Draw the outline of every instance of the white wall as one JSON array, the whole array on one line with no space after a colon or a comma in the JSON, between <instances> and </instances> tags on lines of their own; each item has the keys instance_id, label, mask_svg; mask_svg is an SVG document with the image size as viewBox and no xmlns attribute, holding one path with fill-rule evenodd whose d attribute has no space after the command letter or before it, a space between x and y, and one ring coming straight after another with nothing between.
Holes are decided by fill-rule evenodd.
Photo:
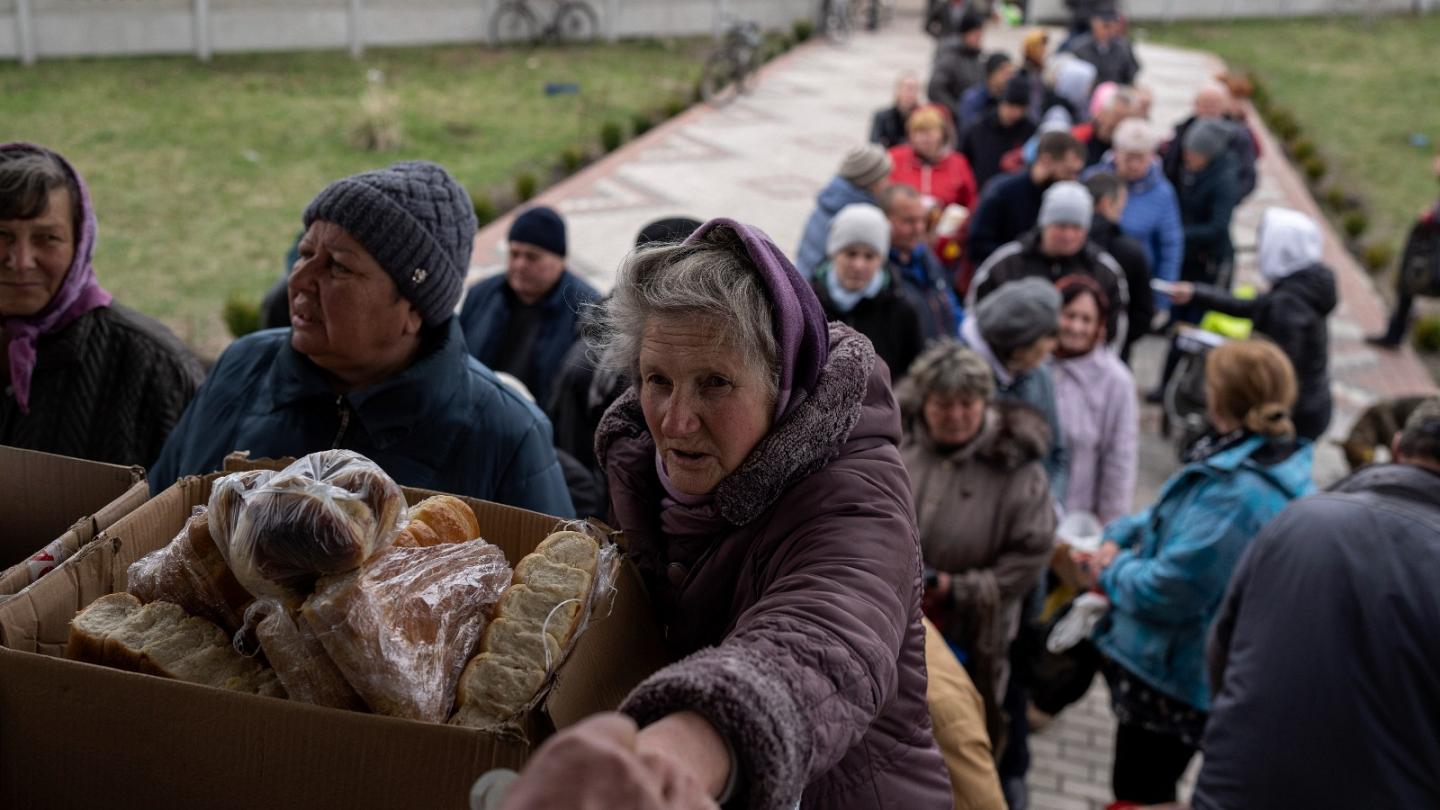
<instances>
[{"instance_id":1,"label":"white wall","mask_svg":"<svg viewBox=\"0 0 1440 810\"><path fill-rule=\"evenodd\" d=\"M1133 19L1144 21L1312 16L1331 14L1361 14L1371 11L1387 13L1435 10L1440 4L1435 0L1123 0L1122 7L1127 15ZM1068 20L1068 11L1061 0L1030 0L1029 7L1036 19L1058 22Z\"/></svg>"}]
</instances>

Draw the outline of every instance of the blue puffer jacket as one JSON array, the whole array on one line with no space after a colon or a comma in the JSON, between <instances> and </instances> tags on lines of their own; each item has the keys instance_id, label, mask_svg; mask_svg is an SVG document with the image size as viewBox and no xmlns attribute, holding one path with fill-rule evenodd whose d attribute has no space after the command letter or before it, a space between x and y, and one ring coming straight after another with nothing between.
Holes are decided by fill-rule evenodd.
<instances>
[{"instance_id":1,"label":"blue puffer jacket","mask_svg":"<svg viewBox=\"0 0 1440 810\"><path fill-rule=\"evenodd\" d=\"M1096 629L1095 642L1102 652L1156 689L1199 710L1209 711L1210 693L1205 672L1205 647L1208 633L1236 564L1252 540L1290 501L1315 490L1311 477L1313 446L1302 440L1295 451L1271 464L1263 463L1276 449L1261 437L1252 436L1203 460L1186 465L1164 484L1153 507L1113 522L1106 528L1105 537L1117 542L1123 550L1100 576L1099 584L1111 601L1110 611Z\"/></svg>"},{"instance_id":2,"label":"blue puffer jacket","mask_svg":"<svg viewBox=\"0 0 1440 810\"><path fill-rule=\"evenodd\" d=\"M1172 281L1179 280L1185 250L1184 229L1178 198L1175 189L1165 177L1160 162L1155 159L1145 177L1128 184L1128 200L1120 221L1122 231L1141 244L1152 272L1152 277ZM1103 171L1114 174L1116 170L1113 154L1108 154L1101 163L1084 173L1086 178ZM1156 308L1168 311L1171 303L1168 297L1156 294L1154 298Z\"/></svg>"},{"instance_id":3,"label":"blue puffer jacket","mask_svg":"<svg viewBox=\"0 0 1440 810\"><path fill-rule=\"evenodd\" d=\"M858 203L879 204L872 194L843 178L835 176L817 196L815 207L806 223L795 257L795 267L807 277L814 277L816 269L827 259L826 246L832 221L841 209L850 204Z\"/></svg>"},{"instance_id":4,"label":"blue puffer jacket","mask_svg":"<svg viewBox=\"0 0 1440 810\"><path fill-rule=\"evenodd\" d=\"M601 296L592 286L567 269L548 294L537 303L542 323L535 341L528 373L516 374L543 408L549 404L552 385L562 374L566 354L579 338L579 313L583 305L597 302ZM506 354L514 348L506 344L505 337L512 309L522 305L507 283L505 273L480 281L466 294L459 318L469 352L488 367L505 368Z\"/></svg>"},{"instance_id":5,"label":"blue puffer jacket","mask_svg":"<svg viewBox=\"0 0 1440 810\"><path fill-rule=\"evenodd\" d=\"M552 443L551 425L541 412L498 380L490 370L468 355L458 323L453 318L433 336L423 355L400 375L368 388L337 397L318 367L290 346L290 329L267 330L239 339L224 352L168 439L149 477L152 493L158 493L181 476L218 470L228 452L248 449L253 457L299 456L331 448L351 449L372 459L400 484L471 496L563 517L572 516L572 505Z\"/></svg>"}]
</instances>

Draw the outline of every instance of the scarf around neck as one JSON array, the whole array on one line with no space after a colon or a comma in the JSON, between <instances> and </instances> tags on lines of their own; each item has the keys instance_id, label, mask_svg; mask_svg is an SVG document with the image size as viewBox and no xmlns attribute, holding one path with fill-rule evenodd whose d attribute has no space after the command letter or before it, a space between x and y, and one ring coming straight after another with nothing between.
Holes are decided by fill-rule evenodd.
<instances>
[{"instance_id":1,"label":"scarf around neck","mask_svg":"<svg viewBox=\"0 0 1440 810\"><path fill-rule=\"evenodd\" d=\"M849 313L863 300L872 299L882 291L887 280L886 272L882 269L877 271L875 275L867 286L859 290L848 290L840 282L834 269L831 265L824 273L829 296L837 308L843 313Z\"/></svg>"},{"instance_id":2,"label":"scarf around neck","mask_svg":"<svg viewBox=\"0 0 1440 810\"><path fill-rule=\"evenodd\" d=\"M83 179L70 163L57 153L31 143L13 142L0 145L0 153L30 153L48 155L57 159L71 176L79 190L79 199L72 202L79 207L81 224L76 240L75 252L64 280L49 302L36 315L0 317L7 338L10 386L21 413L29 415L29 401L39 338L59 332L89 311L110 305L112 295L99 285L91 262L97 234L97 221L86 185Z\"/></svg>"}]
</instances>

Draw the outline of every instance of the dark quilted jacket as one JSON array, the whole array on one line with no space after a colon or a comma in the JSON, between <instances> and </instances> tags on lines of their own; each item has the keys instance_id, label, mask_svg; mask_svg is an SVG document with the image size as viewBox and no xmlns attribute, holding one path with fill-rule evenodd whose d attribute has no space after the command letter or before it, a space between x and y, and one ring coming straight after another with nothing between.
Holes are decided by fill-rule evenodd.
<instances>
[{"instance_id":1,"label":"dark quilted jacket","mask_svg":"<svg viewBox=\"0 0 1440 810\"><path fill-rule=\"evenodd\" d=\"M926 701L919 547L908 479L899 454L900 420L887 377L866 340L845 325L830 325L831 356L815 391L760 443L747 461L719 485L709 506L687 508L683 531L661 534L654 443L647 432L634 388L608 410L597 435L597 453L610 478L613 518L629 539L674 654L686 657L652 676L621 707L643 725L682 709L705 715L731 743L738 761L741 792L734 806L771 810L803 808L951 808L949 780L934 741Z\"/></svg>"},{"instance_id":2,"label":"dark quilted jacket","mask_svg":"<svg viewBox=\"0 0 1440 810\"><path fill-rule=\"evenodd\" d=\"M56 333L39 337L28 417L22 414L8 385L0 402L0 444L117 464L148 466L156 459L165 440L193 396L204 374L198 362L183 344L162 324L124 306L112 305L90 311Z\"/></svg>"}]
</instances>

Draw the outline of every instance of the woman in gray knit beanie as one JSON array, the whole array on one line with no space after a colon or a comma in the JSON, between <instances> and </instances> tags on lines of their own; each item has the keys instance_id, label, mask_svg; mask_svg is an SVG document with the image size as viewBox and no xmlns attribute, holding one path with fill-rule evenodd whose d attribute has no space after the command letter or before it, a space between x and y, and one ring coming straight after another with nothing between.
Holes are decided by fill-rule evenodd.
<instances>
[{"instance_id":1,"label":"woman in gray knit beanie","mask_svg":"<svg viewBox=\"0 0 1440 810\"><path fill-rule=\"evenodd\" d=\"M298 456L329 448L351 449L371 458L400 483L491 500L566 517L572 509L544 415L511 392L467 351L454 314L469 262L477 222L467 192L441 166L415 160L341 179L324 188L303 212L304 232L288 281L291 328L267 330L239 339L223 354L167 442L148 478L157 492L180 476L215 471L230 451L249 450L254 456Z\"/></svg>"}]
</instances>

